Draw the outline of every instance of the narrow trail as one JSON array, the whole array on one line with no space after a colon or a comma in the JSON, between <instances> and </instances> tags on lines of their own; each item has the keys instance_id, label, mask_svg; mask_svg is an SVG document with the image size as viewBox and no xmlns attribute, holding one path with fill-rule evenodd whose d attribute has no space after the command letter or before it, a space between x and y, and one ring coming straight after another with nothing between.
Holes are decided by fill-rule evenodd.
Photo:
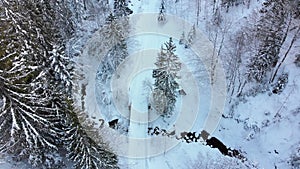
<instances>
[{"instance_id":1,"label":"narrow trail","mask_svg":"<svg viewBox=\"0 0 300 169\"><path fill-rule=\"evenodd\" d=\"M131 109L130 113L130 117L129 132L128 134L130 138L134 138L143 139L147 137L148 123L142 122L144 123L138 122L141 121L147 121L148 119L148 113L141 113L135 110L136 109ZM129 139L128 152L131 156L136 156L136 157L140 156L140 152L144 152L143 158L137 163L135 162L138 162L134 159L129 159L128 164L129 162L129 167L133 169L137 169L146 168L147 166L147 149L149 149L147 142L141 142L138 146L135 141L131 141L131 139ZM135 165L131 166L133 165L131 164L137 164Z\"/></svg>"}]
</instances>

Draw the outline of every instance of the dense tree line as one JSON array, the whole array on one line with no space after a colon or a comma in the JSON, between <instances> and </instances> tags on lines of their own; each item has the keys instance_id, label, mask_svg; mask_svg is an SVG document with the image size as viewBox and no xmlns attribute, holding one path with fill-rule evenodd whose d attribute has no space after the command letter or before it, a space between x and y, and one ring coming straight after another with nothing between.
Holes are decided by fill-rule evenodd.
<instances>
[{"instance_id":1,"label":"dense tree line","mask_svg":"<svg viewBox=\"0 0 300 169\"><path fill-rule=\"evenodd\" d=\"M257 35L261 41L260 48L259 46L258 52L255 57L251 58L250 64L248 65L249 69L249 79L252 79L258 82L263 82L267 74L271 69L275 67L279 59L279 54L282 43L281 44L284 34L284 30L286 23L287 12L285 11L283 2L275 1L271 1L269 2L265 2L265 7L261 10L262 16L258 23L256 29Z\"/></svg>"},{"instance_id":2,"label":"dense tree line","mask_svg":"<svg viewBox=\"0 0 300 169\"><path fill-rule=\"evenodd\" d=\"M74 109L71 95L73 86L72 80L73 76L73 66L71 57L66 52L66 41L74 34L74 16L69 9L67 2L57 1L36 1L32 0L26 1L10 0L12 1L0 1L0 12L0 99L2 103L0 109L0 149L1 153L9 156L18 161L27 162L34 167L45 168L63 168L64 159L64 152L67 152L69 159L74 161L76 168L117 168L117 157L107 149L107 146L96 141L89 136L83 125L79 120L77 114L77 110Z\"/></svg>"},{"instance_id":3,"label":"dense tree line","mask_svg":"<svg viewBox=\"0 0 300 169\"><path fill-rule=\"evenodd\" d=\"M295 1L282 1L268 0L263 3L263 7L260 11L260 18L255 28L255 34L259 41L259 45L255 56L251 58L249 64L247 65L248 69L247 75L249 80L261 83L272 83L275 78L276 74L282 63L279 63L280 58L282 58L281 62L285 61L284 60L289 54L290 49L294 44L299 35L299 16L298 12L299 6L299 2ZM293 37L291 41L287 50L284 55L280 55L285 50L282 46L288 41L288 35ZM272 73L277 66L277 70L272 74Z\"/></svg>"}]
</instances>

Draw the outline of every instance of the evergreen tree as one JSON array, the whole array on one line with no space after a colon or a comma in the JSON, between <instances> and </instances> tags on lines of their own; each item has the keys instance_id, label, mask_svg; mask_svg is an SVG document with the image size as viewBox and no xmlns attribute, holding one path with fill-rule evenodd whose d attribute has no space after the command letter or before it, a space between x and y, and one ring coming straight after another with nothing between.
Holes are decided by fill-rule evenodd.
<instances>
[{"instance_id":1,"label":"evergreen tree","mask_svg":"<svg viewBox=\"0 0 300 169\"><path fill-rule=\"evenodd\" d=\"M158 90L163 91L163 92L167 99L166 107L165 107L163 112L159 112L167 115L171 115L175 105L177 94L176 96L176 91L179 87L179 85L176 80L179 78L177 74L178 72L181 68L181 64L177 55L175 55L176 47L173 41L171 37L165 44L165 49L162 45L160 53L158 54L157 61L155 64L157 68L153 70L153 78L155 78L155 83L154 85L156 90ZM156 100L160 100L158 99L153 99Z\"/></svg>"},{"instance_id":2,"label":"evergreen tree","mask_svg":"<svg viewBox=\"0 0 300 169\"><path fill-rule=\"evenodd\" d=\"M129 15L133 13L133 11L129 8L128 7L128 2L125 0L114 0L114 15L119 18L120 17L128 16Z\"/></svg>"},{"instance_id":3,"label":"evergreen tree","mask_svg":"<svg viewBox=\"0 0 300 169\"><path fill-rule=\"evenodd\" d=\"M101 33L103 36L103 47L110 50L108 52L104 57L102 63L104 64L108 64L106 67L111 70L114 71L121 62L126 58L128 54L127 50L127 46L125 38L127 34L124 27L126 27L127 26L123 25L120 24L125 22L121 22L112 14L110 14L107 19L107 21L102 30Z\"/></svg>"},{"instance_id":4,"label":"evergreen tree","mask_svg":"<svg viewBox=\"0 0 300 169\"><path fill-rule=\"evenodd\" d=\"M221 6L224 7L226 7L226 12L228 12L229 8L230 7L236 5L234 6L238 6L240 4L244 4L243 0L222 0L221 2Z\"/></svg>"},{"instance_id":5,"label":"evergreen tree","mask_svg":"<svg viewBox=\"0 0 300 169\"><path fill-rule=\"evenodd\" d=\"M0 12L1 19L0 24L0 122L0 150L1 154L12 156L14 160L28 162L34 167L55 169L63 167L63 154L67 141L71 145L78 145L91 148L91 150L85 149L80 149L82 153L74 148L68 148L68 154L77 154L76 159L80 159L80 164L75 164L83 168L92 168L96 165L88 162L91 158L101 159L101 166L109 166L106 168L116 168L116 156L108 150L104 149L105 146L94 144L92 139L85 132L74 115L70 97L72 86L72 68L69 56L65 52L65 43L64 39L72 35L72 24L59 24L56 22L66 22L70 20L61 15L65 9L63 3L58 1L21 1L13 0L11 1L1 1ZM69 138L79 141L70 143L68 140L62 138ZM93 152L90 156L86 156L86 151ZM66 32L63 30L71 30Z\"/></svg>"},{"instance_id":6,"label":"evergreen tree","mask_svg":"<svg viewBox=\"0 0 300 169\"><path fill-rule=\"evenodd\" d=\"M221 12L219 8L216 8L216 9L212 17L212 24L218 27L220 27L223 20L222 17Z\"/></svg>"},{"instance_id":7,"label":"evergreen tree","mask_svg":"<svg viewBox=\"0 0 300 169\"><path fill-rule=\"evenodd\" d=\"M68 157L75 163L74 166L75 168L86 169L98 169L102 168L109 169L117 169L119 168L117 164L118 162L117 156L109 150L108 146L103 143L99 135L97 130L94 130L94 126L88 121L84 117L79 120L80 115L76 114L74 111L69 113L68 120L69 118L68 124L66 127L65 144L67 148L68 152ZM88 134L87 129L89 132Z\"/></svg>"},{"instance_id":8,"label":"evergreen tree","mask_svg":"<svg viewBox=\"0 0 300 169\"><path fill-rule=\"evenodd\" d=\"M260 46L256 55L252 58L250 60L249 64L247 65L248 69L247 75L249 80L252 80L258 82L266 82L267 73L271 71L276 65L279 59L280 48L281 48L284 35L284 29L286 25L286 21L287 13L284 7L285 5L284 1L267 0L264 4L264 8L260 11L262 15L256 27L257 36L259 37L261 41Z\"/></svg>"},{"instance_id":9,"label":"evergreen tree","mask_svg":"<svg viewBox=\"0 0 300 169\"><path fill-rule=\"evenodd\" d=\"M163 12L164 14L166 12L165 5L165 0L162 0L161 3L159 10Z\"/></svg>"},{"instance_id":10,"label":"evergreen tree","mask_svg":"<svg viewBox=\"0 0 300 169\"><path fill-rule=\"evenodd\" d=\"M1 81L0 97L4 102L0 108L1 111L0 116L0 133L1 131L0 142L1 152L11 155L16 161L29 161L30 164L36 167L47 168L58 168L61 164L58 151L60 143L59 139L61 114L57 110L51 97L53 92L50 87L48 81L47 70L44 69L47 64L47 43L44 38L47 31L41 27L37 27L44 23L40 21L48 18L42 14L47 10L48 4L33 3L30 1L5 1L1 6L1 17L6 19L1 19L0 30L0 61L1 69L0 73Z\"/></svg>"},{"instance_id":11,"label":"evergreen tree","mask_svg":"<svg viewBox=\"0 0 300 169\"><path fill-rule=\"evenodd\" d=\"M108 58L108 60L107 60L109 64L112 69L112 70L116 70L117 67L128 55L126 42L125 44L125 41L121 41L121 43L112 47L108 53L105 58Z\"/></svg>"},{"instance_id":12,"label":"evergreen tree","mask_svg":"<svg viewBox=\"0 0 300 169\"><path fill-rule=\"evenodd\" d=\"M123 26L119 19L111 13L107 18L106 21L105 25L104 25L102 30L101 33L103 35L104 47L111 47L113 46L122 44L124 42L128 32L123 28L129 26Z\"/></svg>"},{"instance_id":13,"label":"evergreen tree","mask_svg":"<svg viewBox=\"0 0 300 169\"><path fill-rule=\"evenodd\" d=\"M180 38L179 43L181 45L186 44L185 33L184 31L183 31Z\"/></svg>"},{"instance_id":14,"label":"evergreen tree","mask_svg":"<svg viewBox=\"0 0 300 169\"><path fill-rule=\"evenodd\" d=\"M165 23L166 21L165 12L166 12L164 0L162 0L161 3L160 10L159 8L158 22L161 23Z\"/></svg>"},{"instance_id":15,"label":"evergreen tree","mask_svg":"<svg viewBox=\"0 0 300 169\"><path fill-rule=\"evenodd\" d=\"M300 67L300 54L296 54L298 55L295 55L295 61L294 62L297 67Z\"/></svg>"},{"instance_id":16,"label":"evergreen tree","mask_svg":"<svg viewBox=\"0 0 300 169\"><path fill-rule=\"evenodd\" d=\"M65 88L67 93L70 94L72 89L73 84L72 79L72 75L71 73L73 68L71 64L70 58L65 55L65 50L64 46L60 46L54 45L53 46L51 51L49 51L49 56L50 68L51 66L50 72L53 74L55 83L58 83L60 87L61 88Z\"/></svg>"},{"instance_id":17,"label":"evergreen tree","mask_svg":"<svg viewBox=\"0 0 300 169\"><path fill-rule=\"evenodd\" d=\"M185 48L189 48L192 44L195 38L196 34L196 31L195 26L194 24L188 34L187 41L185 45Z\"/></svg>"}]
</instances>

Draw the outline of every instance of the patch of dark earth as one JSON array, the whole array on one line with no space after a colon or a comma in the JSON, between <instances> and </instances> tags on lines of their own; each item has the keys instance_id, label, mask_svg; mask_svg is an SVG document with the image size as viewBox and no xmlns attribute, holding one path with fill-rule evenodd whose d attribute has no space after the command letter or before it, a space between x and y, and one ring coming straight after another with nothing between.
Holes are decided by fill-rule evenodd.
<instances>
[{"instance_id":1,"label":"patch of dark earth","mask_svg":"<svg viewBox=\"0 0 300 169\"><path fill-rule=\"evenodd\" d=\"M183 142L190 143L199 142L212 148L216 148L225 156L233 157L239 159L243 162L247 161L247 158L243 155L241 150L232 149L228 147L215 137L210 137L208 132L204 131L203 129L200 133L192 132L181 132L179 136L177 135L175 130L169 132L165 129L161 129L158 127L152 128L154 127L149 127L148 130L148 135L155 136L162 136L173 137L178 140L180 140Z\"/></svg>"}]
</instances>

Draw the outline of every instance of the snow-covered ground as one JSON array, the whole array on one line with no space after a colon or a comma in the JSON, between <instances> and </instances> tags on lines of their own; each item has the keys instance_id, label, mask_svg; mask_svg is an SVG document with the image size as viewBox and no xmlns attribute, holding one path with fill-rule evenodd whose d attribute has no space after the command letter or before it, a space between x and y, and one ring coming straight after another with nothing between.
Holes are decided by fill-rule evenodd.
<instances>
[{"instance_id":1,"label":"snow-covered ground","mask_svg":"<svg viewBox=\"0 0 300 169\"><path fill-rule=\"evenodd\" d=\"M299 67L294 66L294 57L288 57L284 63L280 72L287 72L289 76L288 84L281 94L274 94L270 91L258 93L254 96L236 97L228 97L225 89L226 85L225 74L226 70L222 68L222 59L215 55L213 47L217 48L222 38L222 33L226 32L224 43L228 43L232 40L230 35L238 31L250 21L258 18L256 13L262 5L263 0L251 0L249 6L234 6L227 12L221 12L225 23L217 32L211 23L214 10L213 1L205 0L199 0L199 15L197 16L197 1L171 0L166 0L167 23L163 24L156 22L161 0L130 0L129 7L134 11L130 18L130 34L126 40L128 47L129 56L122 62L105 84L100 83L96 73L100 71L99 65L109 49L98 49L102 45L100 31L90 34L100 27L100 22L88 21L82 25L89 31L89 35L80 35L78 42L80 47L86 40L85 44L80 57L74 57L81 76L77 82L79 90L75 95L77 107L81 109L88 114L90 120L94 121L105 141L119 157L120 168L141 169L160 169L229 168L240 168L285 169L290 168L288 162L292 153L299 152L300 139L300 107L299 103L300 95L299 85L300 79ZM172 36L177 47L176 52L183 64L179 81L180 87L184 89L187 95L178 97L174 114L171 118L164 118L148 110L149 96L151 92L149 85L153 84L152 72L157 55L163 43L167 41ZM222 155L218 150L199 143L189 143L178 141L175 137L155 136L148 135L148 127L157 127L171 131L175 130L177 135L185 131L198 132L205 130L231 148L239 150L247 158L246 162ZM196 42L188 50L178 42L182 32L188 33L194 23L197 26ZM123 132L109 128L107 122L118 118ZM0 157L0 169L13 169L21 166L2 161ZM293 56L298 53L300 48L298 39L296 47L291 49L290 55ZM230 68L230 63L225 63L225 68ZM106 122L103 126L99 123L102 119ZM251 88L253 84L249 83L245 88ZM212 63L216 64L216 69L211 68ZM216 46L211 42L216 40ZM102 102L108 102L104 107ZM218 36L214 37L216 31ZM221 50L226 52L227 48ZM0 97L0 107L2 102Z\"/></svg>"}]
</instances>

